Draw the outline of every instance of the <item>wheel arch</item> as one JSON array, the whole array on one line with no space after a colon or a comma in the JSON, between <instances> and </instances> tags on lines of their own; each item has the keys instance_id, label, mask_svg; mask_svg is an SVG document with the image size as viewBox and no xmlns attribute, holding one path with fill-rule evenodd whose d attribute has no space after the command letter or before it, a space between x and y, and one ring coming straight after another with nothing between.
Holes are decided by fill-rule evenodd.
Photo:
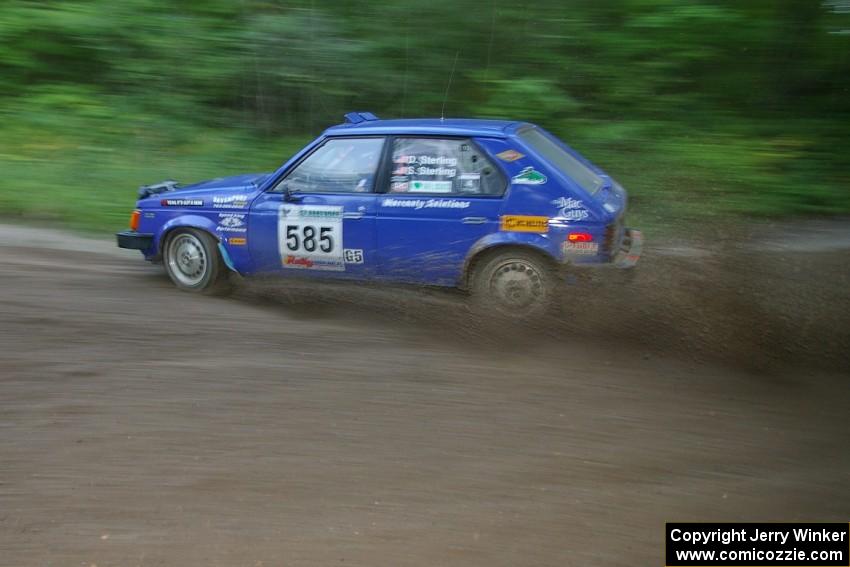
<instances>
[{"instance_id":1,"label":"wheel arch","mask_svg":"<svg viewBox=\"0 0 850 567\"><path fill-rule=\"evenodd\" d=\"M161 260L163 252L163 246L170 234L179 229L184 228L190 228L203 231L207 233L220 243L221 239L215 232L216 225L208 218L198 215L181 215L170 220L162 225L155 238L154 245L156 252L156 257Z\"/></svg>"},{"instance_id":2,"label":"wheel arch","mask_svg":"<svg viewBox=\"0 0 850 567\"><path fill-rule=\"evenodd\" d=\"M472 248L465 261L460 285L461 289L468 289L472 274L478 265L494 255L508 250L515 249L531 252L542 259L551 269L558 269L558 258L553 254L551 241L540 234L529 235L525 234L521 237L516 237L517 233L497 233L497 235L514 235L515 237L502 238L483 239Z\"/></svg>"}]
</instances>

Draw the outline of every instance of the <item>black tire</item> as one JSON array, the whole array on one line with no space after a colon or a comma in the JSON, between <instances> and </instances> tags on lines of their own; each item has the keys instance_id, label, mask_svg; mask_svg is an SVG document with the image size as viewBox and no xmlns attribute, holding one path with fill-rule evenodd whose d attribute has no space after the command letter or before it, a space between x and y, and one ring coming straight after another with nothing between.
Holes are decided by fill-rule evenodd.
<instances>
[{"instance_id":1,"label":"black tire","mask_svg":"<svg viewBox=\"0 0 850 567\"><path fill-rule=\"evenodd\" d=\"M540 254L518 248L510 248L493 252L484 257L473 266L469 288L475 311L482 315L495 314L515 320L527 320L552 311L558 280L554 266Z\"/></svg>"},{"instance_id":2,"label":"black tire","mask_svg":"<svg viewBox=\"0 0 850 567\"><path fill-rule=\"evenodd\" d=\"M229 271L222 258L215 238L207 232L189 228L180 228L169 234L163 248L163 262L165 269L173 283L181 290L212 295L222 295L230 292Z\"/></svg>"}]
</instances>

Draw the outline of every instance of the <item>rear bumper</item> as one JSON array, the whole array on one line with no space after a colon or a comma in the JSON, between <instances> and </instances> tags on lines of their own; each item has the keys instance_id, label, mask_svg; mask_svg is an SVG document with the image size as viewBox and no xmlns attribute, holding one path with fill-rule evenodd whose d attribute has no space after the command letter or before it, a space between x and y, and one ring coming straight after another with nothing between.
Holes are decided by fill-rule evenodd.
<instances>
[{"instance_id":1,"label":"rear bumper","mask_svg":"<svg viewBox=\"0 0 850 567\"><path fill-rule=\"evenodd\" d=\"M132 231L124 231L116 234L117 242L117 246L120 248L138 250L146 250L152 247L154 235L150 234L143 234Z\"/></svg>"},{"instance_id":2,"label":"rear bumper","mask_svg":"<svg viewBox=\"0 0 850 567\"><path fill-rule=\"evenodd\" d=\"M644 239L641 231L634 229L626 228L620 245L620 249L615 253L612 259L612 263L619 268L633 268L641 257Z\"/></svg>"}]
</instances>

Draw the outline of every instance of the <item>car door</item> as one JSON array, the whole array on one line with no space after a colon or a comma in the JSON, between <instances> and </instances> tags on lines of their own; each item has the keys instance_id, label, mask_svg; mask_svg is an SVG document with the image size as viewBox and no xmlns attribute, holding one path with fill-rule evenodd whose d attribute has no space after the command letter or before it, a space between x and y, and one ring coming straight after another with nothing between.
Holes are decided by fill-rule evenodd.
<instances>
[{"instance_id":1,"label":"car door","mask_svg":"<svg viewBox=\"0 0 850 567\"><path fill-rule=\"evenodd\" d=\"M382 277L394 280L454 286L461 276L465 259L473 244L489 233L497 231L502 200L507 184L504 174L471 139L464 138L399 136L392 138L387 183L377 205L377 249Z\"/></svg>"},{"instance_id":2,"label":"car door","mask_svg":"<svg viewBox=\"0 0 850 567\"><path fill-rule=\"evenodd\" d=\"M249 247L258 272L303 273L324 277L369 277L376 270L375 243L376 184L385 141L383 137L334 137L328 139L287 172L277 183L252 202L249 224Z\"/></svg>"}]
</instances>

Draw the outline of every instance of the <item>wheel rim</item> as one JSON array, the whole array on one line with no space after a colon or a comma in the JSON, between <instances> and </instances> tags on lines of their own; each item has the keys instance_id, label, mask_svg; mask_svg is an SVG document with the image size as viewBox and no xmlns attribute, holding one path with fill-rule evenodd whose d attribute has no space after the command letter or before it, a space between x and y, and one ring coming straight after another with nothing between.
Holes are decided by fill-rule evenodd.
<instances>
[{"instance_id":1,"label":"wheel rim","mask_svg":"<svg viewBox=\"0 0 850 567\"><path fill-rule=\"evenodd\" d=\"M206 273L208 265L207 256L200 240L194 235L187 233L182 233L171 239L168 249L168 264L170 273L182 284L188 286L194 286L202 281Z\"/></svg>"},{"instance_id":2,"label":"wheel rim","mask_svg":"<svg viewBox=\"0 0 850 567\"><path fill-rule=\"evenodd\" d=\"M493 296L505 306L512 308L524 308L540 302L544 294L544 285L540 273L531 263L517 259L511 259L500 264L493 273L490 283L490 290Z\"/></svg>"}]
</instances>

